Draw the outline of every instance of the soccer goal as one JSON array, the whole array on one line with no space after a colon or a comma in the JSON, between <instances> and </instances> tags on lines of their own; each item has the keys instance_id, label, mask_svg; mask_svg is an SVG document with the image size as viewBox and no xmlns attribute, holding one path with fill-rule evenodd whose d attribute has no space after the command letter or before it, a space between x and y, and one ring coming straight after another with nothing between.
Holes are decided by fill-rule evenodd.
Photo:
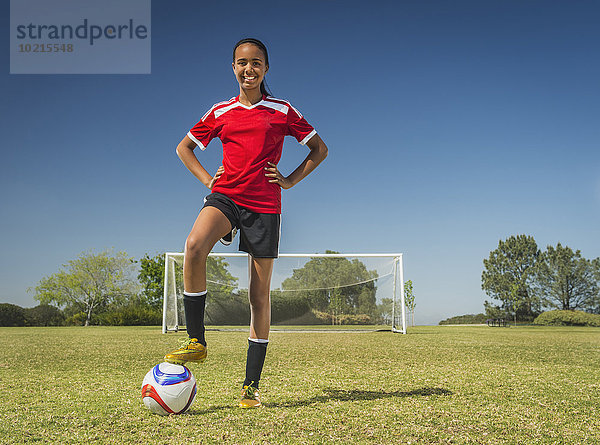
<instances>
[{"instance_id":1,"label":"soccer goal","mask_svg":"<svg viewBox=\"0 0 600 445\"><path fill-rule=\"evenodd\" d=\"M397 333L406 333L406 317L404 293L403 254L349 254L325 253L321 254L282 254L275 260L271 284L272 325L331 326L350 328L354 325L366 325L386 327ZM248 326L250 316L248 301L248 255L244 253L211 253L207 260L207 286L208 294L205 321L208 326ZM183 253L165 253L163 317L162 332L177 331L185 324L183 305Z\"/></svg>"}]
</instances>

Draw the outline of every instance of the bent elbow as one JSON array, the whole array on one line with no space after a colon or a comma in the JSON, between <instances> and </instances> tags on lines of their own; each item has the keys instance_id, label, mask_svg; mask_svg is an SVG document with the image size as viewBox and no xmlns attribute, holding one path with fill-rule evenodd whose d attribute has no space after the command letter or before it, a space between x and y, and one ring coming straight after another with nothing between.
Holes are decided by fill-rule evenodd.
<instances>
[{"instance_id":1,"label":"bent elbow","mask_svg":"<svg viewBox=\"0 0 600 445\"><path fill-rule=\"evenodd\" d=\"M321 147L321 156L322 160L325 160L327 158L328 154L329 151L327 146L323 143Z\"/></svg>"},{"instance_id":2,"label":"bent elbow","mask_svg":"<svg viewBox=\"0 0 600 445\"><path fill-rule=\"evenodd\" d=\"M182 159L182 156L184 147L180 144L176 147L176 153L179 158Z\"/></svg>"}]
</instances>

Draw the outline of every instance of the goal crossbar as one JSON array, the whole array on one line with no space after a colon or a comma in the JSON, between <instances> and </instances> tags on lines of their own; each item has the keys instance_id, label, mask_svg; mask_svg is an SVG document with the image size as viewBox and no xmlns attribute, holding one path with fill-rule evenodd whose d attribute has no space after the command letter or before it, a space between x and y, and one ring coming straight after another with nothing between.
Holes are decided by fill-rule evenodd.
<instances>
[{"instance_id":1,"label":"goal crossbar","mask_svg":"<svg viewBox=\"0 0 600 445\"><path fill-rule=\"evenodd\" d=\"M321 254L319 253L312 254L304 253L292 254L281 253L277 256L282 257L315 258L322 257L337 258L360 257L379 257L402 258L403 254L399 253L357 253L344 254L328 253ZM225 257L247 257L248 253L234 253L212 252L208 256ZM184 254L180 252L167 252L165 256L178 256L183 257Z\"/></svg>"}]
</instances>

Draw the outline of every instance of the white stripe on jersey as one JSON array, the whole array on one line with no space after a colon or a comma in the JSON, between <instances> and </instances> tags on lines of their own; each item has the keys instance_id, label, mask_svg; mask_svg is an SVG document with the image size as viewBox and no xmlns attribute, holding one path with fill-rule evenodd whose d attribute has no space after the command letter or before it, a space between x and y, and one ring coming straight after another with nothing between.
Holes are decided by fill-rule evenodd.
<instances>
[{"instance_id":1,"label":"white stripe on jersey","mask_svg":"<svg viewBox=\"0 0 600 445\"><path fill-rule=\"evenodd\" d=\"M287 115L290 108L294 110L298 117L303 118L302 114L287 101L269 96L250 107L244 105L235 98L216 104L203 116L202 121L212 112L214 112L215 120L227 112L239 106L246 109L252 109L260 105L273 109ZM221 105L228 105L224 107ZM218 106L219 108L215 110Z\"/></svg>"},{"instance_id":2,"label":"white stripe on jersey","mask_svg":"<svg viewBox=\"0 0 600 445\"><path fill-rule=\"evenodd\" d=\"M223 101L213 105L201 119L201 121L204 121L205 120L207 116L209 116L212 111L218 106L230 103L236 99L235 97L234 97L227 101Z\"/></svg>"},{"instance_id":3,"label":"white stripe on jersey","mask_svg":"<svg viewBox=\"0 0 600 445\"><path fill-rule=\"evenodd\" d=\"M187 134L187 135L192 141L196 143L198 147L200 147L201 150L205 150L206 148L191 132L190 130Z\"/></svg>"},{"instance_id":4,"label":"white stripe on jersey","mask_svg":"<svg viewBox=\"0 0 600 445\"><path fill-rule=\"evenodd\" d=\"M301 145L305 145L316 133L316 130L313 129L303 140L299 142Z\"/></svg>"},{"instance_id":5,"label":"white stripe on jersey","mask_svg":"<svg viewBox=\"0 0 600 445\"><path fill-rule=\"evenodd\" d=\"M275 98L276 97L267 96L266 100L273 99L271 100L283 102L288 106L293 109L300 118L304 117L303 116L296 108L291 105L291 103L283 99Z\"/></svg>"},{"instance_id":6,"label":"white stripe on jersey","mask_svg":"<svg viewBox=\"0 0 600 445\"><path fill-rule=\"evenodd\" d=\"M262 103L263 106L274 109L281 112L286 115L287 115L288 111L289 111L289 107L283 104L277 103L279 102L274 102L266 100L265 99Z\"/></svg>"},{"instance_id":7,"label":"white stripe on jersey","mask_svg":"<svg viewBox=\"0 0 600 445\"><path fill-rule=\"evenodd\" d=\"M232 103L232 104L214 111L214 113L215 119L216 119L228 111L241 105L240 103L236 101L237 102Z\"/></svg>"}]
</instances>

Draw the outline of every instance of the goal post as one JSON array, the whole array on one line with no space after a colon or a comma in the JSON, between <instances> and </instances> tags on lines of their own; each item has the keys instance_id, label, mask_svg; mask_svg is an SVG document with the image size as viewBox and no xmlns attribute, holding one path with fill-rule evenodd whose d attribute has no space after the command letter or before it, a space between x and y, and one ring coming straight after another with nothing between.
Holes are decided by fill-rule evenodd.
<instances>
[{"instance_id":1,"label":"goal post","mask_svg":"<svg viewBox=\"0 0 600 445\"><path fill-rule=\"evenodd\" d=\"M365 324L387 326L392 332L406 334L406 311L405 307L403 253L355 253L347 254L333 253L313 254L291 253L281 254L274 264L271 286L272 324L309 325L325 324L336 325ZM247 253L220 253L214 252L209 254L207 265L207 284L208 294L206 314L206 325L248 325L249 311L247 303L249 259ZM183 253L165 252L163 314L162 332L178 331L185 323L183 304Z\"/></svg>"}]
</instances>

